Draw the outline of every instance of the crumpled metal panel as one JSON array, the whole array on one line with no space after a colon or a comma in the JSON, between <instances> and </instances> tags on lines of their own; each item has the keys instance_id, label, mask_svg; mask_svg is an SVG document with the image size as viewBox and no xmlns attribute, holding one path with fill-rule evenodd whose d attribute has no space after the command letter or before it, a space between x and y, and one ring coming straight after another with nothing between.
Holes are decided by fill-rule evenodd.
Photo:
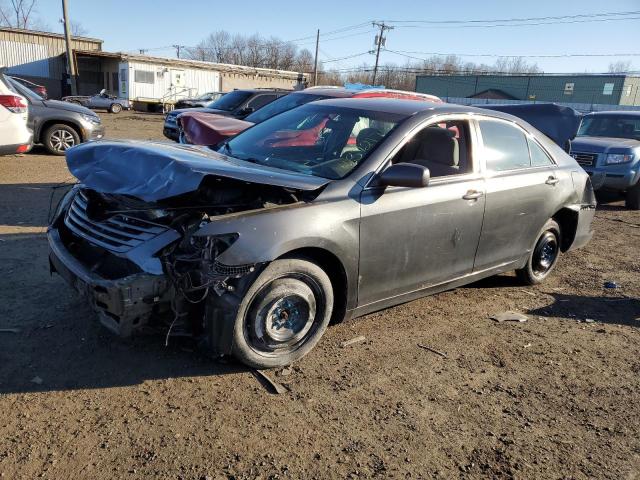
<instances>
[{"instance_id":1,"label":"crumpled metal panel","mask_svg":"<svg viewBox=\"0 0 640 480\"><path fill-rule=\"evenodd\" d=\"M156 142L122 141L98 141L85 143L67 150L66 155L67 164L70 171L84 185L98 192L116 194L130 195L148 202L156 201L197 190L203 179L208 175L231 178L252 183L280 186L297 190L312 191L326 185L330 180L259 165L223 155L205 147L178 145Z\"/></svg>"}]
</instances>

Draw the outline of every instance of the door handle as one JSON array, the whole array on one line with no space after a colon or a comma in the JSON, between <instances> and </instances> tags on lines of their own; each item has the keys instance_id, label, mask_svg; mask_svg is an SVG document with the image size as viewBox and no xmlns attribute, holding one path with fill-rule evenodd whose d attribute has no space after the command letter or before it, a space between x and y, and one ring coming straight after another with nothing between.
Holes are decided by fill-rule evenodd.
<instances>
[{"instance_id":1,"label":"door handle","mask_svg":"<svg viewBox=\"0 0 640 480\"><path fill-rule=\"evenodd\" d=\"M548 185L552 185L553 186L557 184L560 180L554 176L549 176L547 180L544 182Z\"/></svg>"},{"instance_id":2,"label":"door handle","mask_svg":"<svg viewBox=\"0 0 640 480\"><path fill-rule=\"evenodd\" d=\"M484 195L485 194L481 191L473 190L469 190L462 198L466 200L476 200Z\"/></svg>"}]
</instances>

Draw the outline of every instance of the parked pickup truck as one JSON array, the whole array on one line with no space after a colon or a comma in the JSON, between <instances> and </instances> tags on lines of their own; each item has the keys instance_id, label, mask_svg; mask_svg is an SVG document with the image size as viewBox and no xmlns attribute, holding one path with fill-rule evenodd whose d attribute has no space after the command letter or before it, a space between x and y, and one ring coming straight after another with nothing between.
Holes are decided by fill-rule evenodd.
<instances>
[{"instance_id":1,"label":"parked pickup truck","mask_svg":"<svg viewBox=\"0 0 640 480\"><path fill-rule=\"evenodd\" d=\"M594 189L617 191L625 194L627 208L640 210L640 112L628 111L593 112L584 116L577 136L571 146L571 155L591 177L592 184Z\"/></svg>"}]
</instances>

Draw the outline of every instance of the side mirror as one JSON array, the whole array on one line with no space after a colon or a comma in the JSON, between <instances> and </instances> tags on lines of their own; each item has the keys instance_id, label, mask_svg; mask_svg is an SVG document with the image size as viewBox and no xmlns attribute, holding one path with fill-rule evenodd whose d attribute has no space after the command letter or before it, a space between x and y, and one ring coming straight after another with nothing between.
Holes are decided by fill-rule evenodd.
<instances>
[{"instance_id":1,"label":"side mirror","mask_svg":"<svg viewBox=\"0 0 640 480\"><path fill-rule=\"evenodd\" d=\"M430 177L430 173L428 168L421 165L409 163L399 163L390 166L379 175L379 183L386 186L397 186L413 188L422 188L428 185Z\"/></svg>"}]
</instances>

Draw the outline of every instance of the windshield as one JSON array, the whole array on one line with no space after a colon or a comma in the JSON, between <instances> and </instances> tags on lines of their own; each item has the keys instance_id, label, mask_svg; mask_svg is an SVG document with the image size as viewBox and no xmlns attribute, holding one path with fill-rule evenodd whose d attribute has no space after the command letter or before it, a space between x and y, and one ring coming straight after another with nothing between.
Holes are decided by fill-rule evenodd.
<instances>
[{"instance_id":1,"label":"windshield","mask_svg":"<svg viewBox=\"0 0 640 480\"><path fill-rule=\"evenodd\" d=\"M26 97L31 101L38 100L43 100L43 98L11 77L4 76L6 80L7 79L10 86L15 92Z\"/></svg>"},{"instance_id":2,"label":"windshield","mask_svg":"<svg viewBox=\"0 0 640 480\"><path fill-rule=\"evenodd\" d=\"M243 132L219 148L220 152L239 159L294 172L331 179L343 178L356 168L388 135L407 116L396 114L323 105L311 103L280 114L265 121Z\"/></svg>"},{"instance_id":3,"label":"windshield","mask_svg":"<svg viewBox=\"0 0 640 480\"><path fill-rule=\"evenodd\" d=\"M232 111L239 107L243 103L252 95L252 92L237 90L226 94L220 98L211 103L207 105L207 108L216 109L227 111Z\"/></svg>"},{"instance_id":4,"label":"windshield","mask_svg":"<svg viewBox=\"0 0 640 480\"><path fill-rule=\"evenodd\" d=\"M604 137L624 138L640 140L640 116L636 117L617 115L596 115L585 117L582 122L577 136Z\"/></svg>"},{"instance_id":5,"label":"windshield","mask_svg":"<svg viewBox=\"0 0 640 480\"><path fill-rule=\"evenodd\" d=\"M254 123L259 123L278 114L309 102L328 98L330 97L324 96L296 93L292 93L276 100L248 116L244 120Z\"/></svg>"}]
</instances>

